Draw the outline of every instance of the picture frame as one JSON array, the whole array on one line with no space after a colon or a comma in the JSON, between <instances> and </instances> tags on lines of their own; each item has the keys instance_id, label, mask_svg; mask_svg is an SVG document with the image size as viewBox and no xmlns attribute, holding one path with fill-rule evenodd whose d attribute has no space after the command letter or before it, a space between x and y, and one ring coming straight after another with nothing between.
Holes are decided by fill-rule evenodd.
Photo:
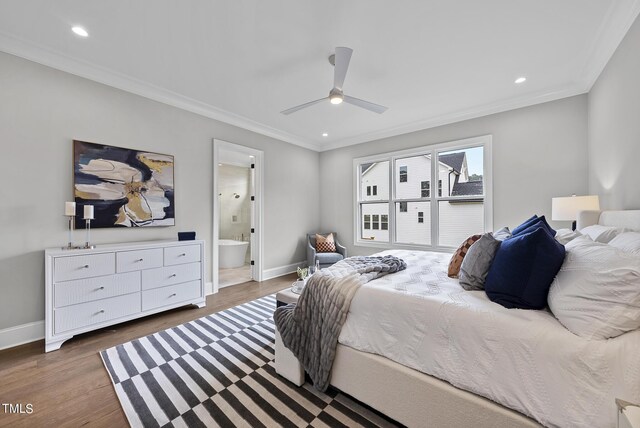
<instances>
[{"instance_id":1,"label":"picture frame","mask_svg":"<svg viewBox=\"0 0 640 428\"><path fill-rule=\"evenodd\" d=\"M73 140L73 151L74 195L78 213L82 213L85 205L94 205L94 218L91 222L91 228L128 227L158 227L175 226L175 193L174 171L175 161L174 156L149 151L125 148L89 142ZM84 227L83 216L76 216L76 227Z\"/></svg>"}]
</instances>

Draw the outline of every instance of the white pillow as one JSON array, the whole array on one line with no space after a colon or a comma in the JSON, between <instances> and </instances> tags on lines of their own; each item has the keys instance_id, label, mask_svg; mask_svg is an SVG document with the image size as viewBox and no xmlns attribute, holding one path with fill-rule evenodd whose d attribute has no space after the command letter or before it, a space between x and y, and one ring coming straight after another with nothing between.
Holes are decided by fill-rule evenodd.
<instances>
[{"instance_id":1,"label":"white pillow","mask_svg":"<svg viewBox=\"0 0 640 428\"><path fill-rule=\"evenodd\" d=\"M618 235L609 242L610 246L617 248L625 252L630 253L637 255L640 255L640 233L636 232L625 232Z\"/></svg>"},{"instance_id":2,"label":"white pillow","mask_svg":"<svg viewBox=\"0 0 640 428\"><path fill-rule=\"evenodd\" d=\"M556 232L555 238L560 244L565 245L574 239L582 235L578 230L574 231L570 229L558 229Z\"/></svg>"},{"instance_id":3,"label":"white pillow","mask_svg":"<svg viewBox=\"0 0 640 428\"><path fill-rule=\"evenodd\" d=\"M613 239L614 237L623 232L627 230L626 229L609 226L596 225L592 225L584 228L579 231L584 235L588 235L593 241L603 243L607 243Z\"/></svg>"},{"instance_id":4,"label":"white pillow","mask_svg":"<svg viewBox=\"0 0 640 428\"><path fill-rule=\"evenodd\" d=\"M624 252L608 245L594 242L585 237L575 239L566 245L566 256L562 266L550 288L548 299L549 307L557 319L571 332L587 339L604 339L616 337L626 332L640 328L640 258Z\"/></svg>"}]
</instances>

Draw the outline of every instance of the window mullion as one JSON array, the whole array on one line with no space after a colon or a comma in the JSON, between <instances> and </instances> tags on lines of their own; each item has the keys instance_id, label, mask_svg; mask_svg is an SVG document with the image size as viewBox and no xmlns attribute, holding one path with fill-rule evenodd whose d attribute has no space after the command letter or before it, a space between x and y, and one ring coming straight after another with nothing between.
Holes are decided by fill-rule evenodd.
<instances>
[{"instance_id":1,"label":"window mullion","mask_svg":"<svg viewBox=\"0 0 640 428\"><path fill-rule=\"evenodd\" d=\"M395 201L396 197L395 176L395 157L391 157L389 164L389 190L390 188L389 197L389 210L388 208L389 216L389 241L392 245L396 243L396 224Z\"/></svg>"},{"instance_id":2,"label":"window mullion","mask_svg":"<svg viewBox=\"0 0 640 428\"><path fill-rule=\"evenodd\" d=\"M437 185L439 177L439 166L437 156L437 152L434 148L431 152L431 181L434 185L434 191L430 191L430 199L431 217L430 221L431 233L431 245L436 248L439 244L438 216Z\"/></svg>"}]
</instances>

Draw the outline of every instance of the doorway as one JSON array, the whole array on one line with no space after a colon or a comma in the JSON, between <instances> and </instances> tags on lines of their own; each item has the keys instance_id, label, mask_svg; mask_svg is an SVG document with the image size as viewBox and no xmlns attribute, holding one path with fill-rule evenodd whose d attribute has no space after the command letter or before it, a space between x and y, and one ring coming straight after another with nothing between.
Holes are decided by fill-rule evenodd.
<instances>
[{"instance_id":1,"label":"doorway","mask_svg":"<svg viewBox=\"0 0 640 428\"><path fill-rule=\"evenodd\" d=\"M262 281L262 214L263 210L262 197L262 178L263 152L258 150L220 140L213 139L213 225L212 278L214 294L220 288L251 281Z\"/></svg>"}]
</instances>

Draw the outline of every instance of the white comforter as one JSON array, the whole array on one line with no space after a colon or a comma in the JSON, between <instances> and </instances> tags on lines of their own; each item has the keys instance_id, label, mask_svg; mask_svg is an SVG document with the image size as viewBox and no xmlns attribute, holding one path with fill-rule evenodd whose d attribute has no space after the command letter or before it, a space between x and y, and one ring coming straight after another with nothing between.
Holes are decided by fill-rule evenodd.
<instances>
[{"instance_id":1,"label":"white comforter","mask_svg":"<svg viewBox=\"0 0 640 428\"><path fill-rule=\"evenodd\" d=\"M365 352L378 354L404 365L447 381L453 385L485 397L529 416L547 426L572 427L614 427L616 423L615 397L640 403L640 329L609 340L585 340L564 328L549 311L507 309L490 301L483 291L464 291L457 280L448 278L446 272L450 255L430 252L391 250L379 254L391 254L406 260L408 268L404 271L369 282L358 290L351 304L350 311L339 338L340 343Z\"/></svg>"}]
</instances>

